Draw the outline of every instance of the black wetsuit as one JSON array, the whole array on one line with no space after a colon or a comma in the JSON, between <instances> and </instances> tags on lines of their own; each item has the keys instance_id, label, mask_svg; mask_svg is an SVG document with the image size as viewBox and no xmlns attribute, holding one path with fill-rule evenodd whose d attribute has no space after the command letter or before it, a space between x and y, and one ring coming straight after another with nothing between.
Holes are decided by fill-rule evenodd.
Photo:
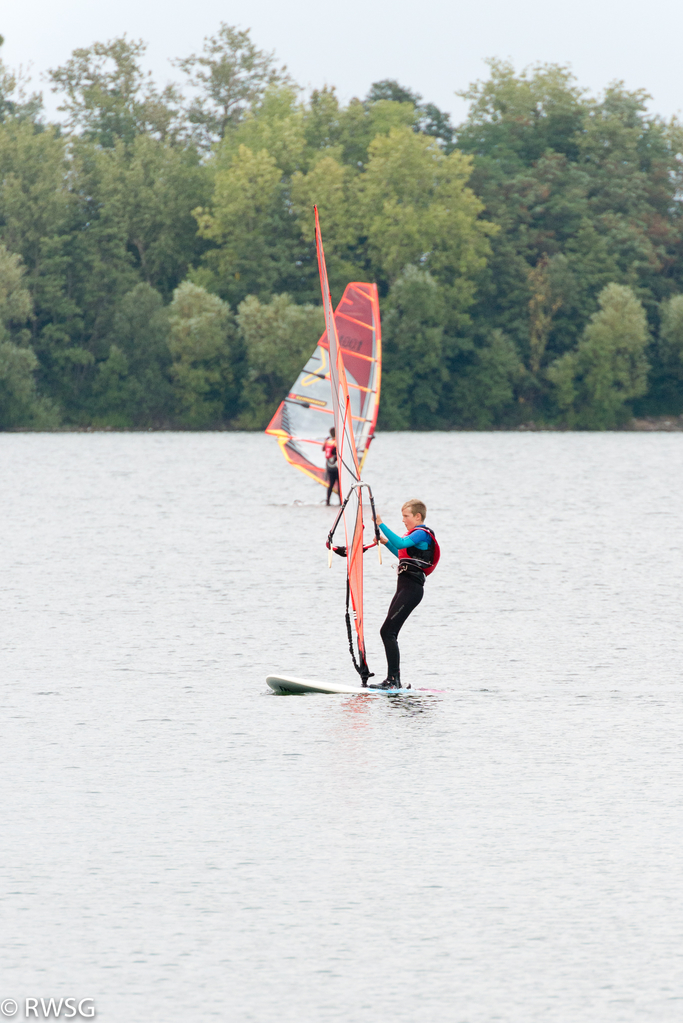
<instances>
[{"instance_id":1,"label":"black wetsuit","mask_svg":"<svg viewBox=\"0 0 683 1023\"><path fill-rule=\"evenodd\" d=\"M409 616L421 601L424 595L424 573L407 570L399 572L396 592L391 602L387 616L380 630L380 634L385 648L387 661L388 677L398 678L400 673L400 653L397 639L399 631Z\"/></svg>"}]
</instances>

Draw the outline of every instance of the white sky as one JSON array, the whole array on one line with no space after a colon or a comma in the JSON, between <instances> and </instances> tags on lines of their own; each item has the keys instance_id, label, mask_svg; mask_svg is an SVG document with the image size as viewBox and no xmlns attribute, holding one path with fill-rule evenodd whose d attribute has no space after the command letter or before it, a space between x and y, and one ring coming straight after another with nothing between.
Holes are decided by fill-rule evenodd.
<instances>
[{"instance_id":1,"label":"white sky","mask_svg":"<svg viewBox=\"0 0 683 1023\"><path fill-rule=\"evenodd\" d=\"M597 93L613 79L623 79L629 88L645 88L653 97L650 109L668 117L683 109L683 77L680 70L683 11L681 0L651 0L646 6L633 0L514 0L486 0L462 3L439 0L348 0L344 5L316 0L253 0L244 5L198 0L182 4L177 0L118 0L108 3L83 0L1 0L0 33L6 37L2 56L9 68L31 64L34 85L42 88L48 99L48 85L39 79L46 69L64 63L73 49L124 34L149 42L147 65L160 85L182 78L168 63L171 58L199 51L204 37L217 31L220 21L252 30L252 38L258 47L273 51L304 88L336 84L341 100L364 96L373 81L392 77L454 115L456 123L463 118L467 106L453 94L477 78L486 77L485 57L511 58L518 69L537 61L570 63L580 84Z\"/></svg>"}]
</instances>

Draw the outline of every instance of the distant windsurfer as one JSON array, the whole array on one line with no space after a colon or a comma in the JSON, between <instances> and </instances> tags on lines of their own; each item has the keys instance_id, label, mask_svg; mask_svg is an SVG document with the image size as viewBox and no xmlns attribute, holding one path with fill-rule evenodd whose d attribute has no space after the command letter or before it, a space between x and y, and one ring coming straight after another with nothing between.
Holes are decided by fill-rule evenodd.
<instances>
[{"instance_id":1,"label":"distant windsurfer","mask_svg":"<svg viewBox=\"0 0 683 1023\"><path fill-rule=\"evenodd\" d=\"M399 558L397 588L380 632L387 656L387 678L381 683L370 683L368 687L378 689L400 689L400 654L397 638L400 630L407 619L423 598L425 577L435 569L440 556L439 546L433 531L423 524L427 513L425 504L418 500L409 500L402 506L402 520L407 533L401 538L383 523L381 516L377 515L377 523L385 537L382 541L395 556Z\"/></svg>"},{"instance_id":2,"label":"distant windsurfer","mask_svg":"<svg viewBox=\"0 0 683 1023\"><path fill-rule=\"evenodd\" d=\"M323 445L323 451L326 461L326 470L328 485L326 504L330 505L331 496L336 486L336 492L339 495L339 475L335 429L333 426L329 432L329 436ZM341 504L341 496L339 498Z\"/></svg>"}]
</instances>

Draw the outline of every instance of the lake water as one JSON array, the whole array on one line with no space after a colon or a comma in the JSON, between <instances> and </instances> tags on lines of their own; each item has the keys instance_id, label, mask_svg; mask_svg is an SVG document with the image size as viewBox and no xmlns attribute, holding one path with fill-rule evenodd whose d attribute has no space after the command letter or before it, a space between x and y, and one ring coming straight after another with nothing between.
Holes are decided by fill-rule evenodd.
<instances>
[{"instance_id":1,"label":"lake water","mask_svg":"<svg viewBox=\"0 0 683 1023\"><path fill-rule=\"evenodd\" d=\"M33 997L93 998L99 1019L119 1023L638 1023L679 1023L683 1016L683 677L682 580L683 434L383 434L376 438L364 471L387 523L398 529L404 499L423 497L444 553L423 601L402 632L402 678L442 694L356 697L276 696L264 684L269 671L355 682L343 624L343 563L328 568L324 541L335 511L318 504L325 492L285 463L272 439L258 434L142 434L0 435L2 530L0 1000ZM395 586L395 572L366 554L369 666L384 673L378 630Z\"/></svg>"}]
</instances>

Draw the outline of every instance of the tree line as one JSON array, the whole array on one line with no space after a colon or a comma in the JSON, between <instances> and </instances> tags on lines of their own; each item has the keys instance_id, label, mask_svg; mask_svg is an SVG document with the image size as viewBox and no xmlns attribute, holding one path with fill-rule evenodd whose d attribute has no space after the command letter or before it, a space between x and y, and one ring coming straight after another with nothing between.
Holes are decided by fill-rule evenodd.
<instances>
[{"instance_id":1,"label":"tree line","mask_svg":"<svg viewBox=\"0 0 683 1023\"><path fill-rule=\"evenodd\" d=\"M311 206L319 206L334 302L351 279L378 282L385 345L380 427L386 429L506 428L525 423L592 429L615 428L634 415L683 413L683 251L681 125L647 112L647 95L615 83L596 99L579 86L567 67L543 64L518 72L507 62L490 60L488 77L462 94L470 105L465 123L453 126L447 113L392 79L375 83L366 97L343 105L330 85L305 98L274 54L259 50L248 33L223 24L199 52L174 62L183 83L160 88L143 69L144 43L124 37L75 51L65 65L48 72L62 118L50 124L29 84L0 63L0 428L264 428L322 332Z\"/></svg>"}]
</instances>

